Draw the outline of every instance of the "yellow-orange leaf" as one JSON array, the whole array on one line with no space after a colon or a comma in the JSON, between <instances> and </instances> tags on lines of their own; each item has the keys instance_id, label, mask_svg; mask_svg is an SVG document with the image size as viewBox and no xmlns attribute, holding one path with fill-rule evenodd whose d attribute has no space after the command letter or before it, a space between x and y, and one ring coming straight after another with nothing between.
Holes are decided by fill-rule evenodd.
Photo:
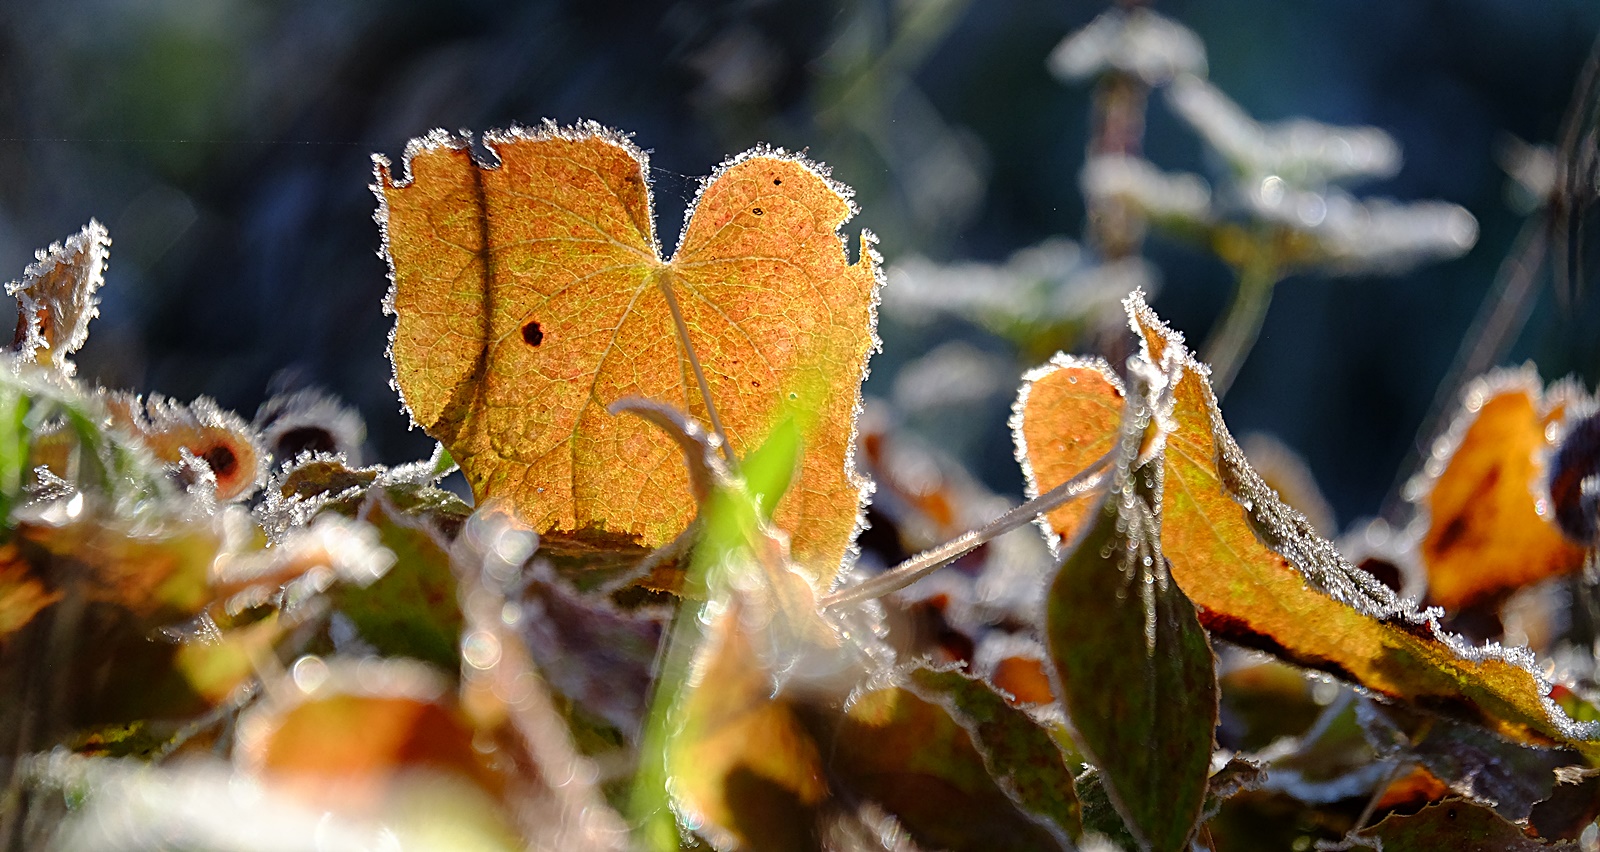
<instances>
[{"instance_id":1,"label":"yellow-orange leaf","mask_svg":"<svg viewBox=\"0 0 1600 852\"><path fill-rule=\"evenodd\" d=\"M870 234L862 233L859 262L851 264L837 230L854 213L848 189L827 179L822 168L781 150L755 149L728 161L703 185L672 260L662 260L653 226L646 155L618 133L590 123L570 128L491 132L482 139L500 163L480 165L464 139L438 131L407 145L404 176L397 180L379 156L375 189L394 283L386 306L398 317L391 348L396 383L414 420L448 447L479 497L507 496L539 531L598 530L635 537L644 546L664 545L684 529L696 510L678 448L639 417L611 417L606 407L625 396L645 396L711 421L674 316L678 311L735 456L760 446L781 408L804 388L821 407L805 431L802 471L775 514L778 525L792 531L795 560L831 584L857 527L864 487L851 462L853 420L873 332L878 274Z\"/></svg>"},{"instance_id":2,"label":"yellow-orange leaf","mask_svg":"<svg viewBox=\"0 0 1600 852\"><path fill-rule=\"evenodd\" d=\"M1543 491L1543 457L1553 449L1547 437L1548 428L1560 420L1570 400L1562 384L1545 393L1535 372L1530 368L1495 371L1472 382L1464 391L1461 413L1435 449L1430 465L1443 464L1434 476L1415 481L1408 495L1428 512L1428 524L1419 549L1428 574L1430 602L1455 610L1551 576L1577 570L1583 564L1584 548L1564 537L1552 520L1538 511L1538 492Z\"/></svg>"},{"instance_id":3,"label":"yellow-orange leaf","mask_svg":"<svg viewBox=\"0 0 1600 852\"><path fill-rule=\"evenodd\" d=\"M1057 353L1049 362L1026 373L1010 421L1017 441L1017 457L1022 463L1030 494L1038 494L1077 475L1115 447L1123 407L1124 383L1103 359L1078 357ZM1093 500L1070 501L1047 514L1046 534L1071 541L1085 520L1093 517L1098 508Z\"/></svg>"},{"instance_id":4,"label":"yellow-orange leaf","mask_svg":"<svg viewBox=\"0 0 1600 852\"><path fill-rule=\"evenodd\" d=\"M241 720L236 760L246 772L266 777L320 805L338 808L364 808L382 799L406 772L429 772L463 779L496 798L502 795L505 781L473 744L473 730L429 670L405 660L363 660L358 674L356 661L302 658L274 692L275 700L257 706Z\"/></svg>"},{"instance_id":5,"label":"yellow-orange leaf","mask_svg":"<svg viewBox=\"0 0 1600 852\"><path fill-rule=\"evenodd\" d=\"M200 397L188 406L153 393L147 400L138 395L114 392L106 395L105 400L112 424L135 439L161 461L181 465L185 452L204 463L216 480L216 497L225 501L242 499L254 493L261 482L266 456L257 433L236 414L222 409L207 397Z\"/></svg>"},{"instance_id":6,"label":"yellow-orange leaf","mask_svg":"<svg viewBox=\"0 0 1600 852\"><path fill-rule=\"evenodd\" d=\"M1533 672L1532 655L1524 650L1472 649L1441 632L1432 618L1407 608L1387 587L1352 566L1300 516L1286 507L1245 462L1221 418L1205 369L1181 348L1183 368L1175 387L1166 443L1162 542L1174 579L1200 610L1202 622L1215 634L1307 667L1332 673L1386 696L1476 720L1509 738L1526 743L1569 742L1593 759L1600 757L1600 743L1549 700L1549 686ZM1099 372L1101 367L1071 362L1035 371L1020 403L1018 439L1033 470L1032 488L1044 490L1064 480L1059 471L1078 472L1097 456L1054 439L1059 434L1113 434L1117 429L1118 394L1110 381L1100 386L1106 405L1073 404L1063 416L1039 403L1051 397L1050 386ZM1184 347L1182 336L1165 327L1137 293L1127 303L1135 330L1143 337L1144 359L1159 364L1168 346ZM1056 533L1068 537L1076 530L1057 525Z\"/></svg>"}]
</instances>

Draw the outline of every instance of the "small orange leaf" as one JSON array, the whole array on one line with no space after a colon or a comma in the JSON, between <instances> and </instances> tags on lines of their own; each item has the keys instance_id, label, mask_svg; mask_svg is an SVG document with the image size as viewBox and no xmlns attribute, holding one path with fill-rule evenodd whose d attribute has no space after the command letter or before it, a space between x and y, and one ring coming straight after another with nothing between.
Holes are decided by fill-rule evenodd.
<instances>
[{"instance_id":1,"label":"small orange leaf","mask_svg":"<svg viewBox=\"0 0 1600 852\"><path fill-rule=\"evenodd\" d=\"M1159 363L1168 347L1177 346L1183 367L1175 385L1166 450L1161 535L1174 580L1200 609L1202 623L1217 635L1309 668L1332 673L1390 698L1447 711L1480 723L1516 742L1540 744L1566 740L1592 758L1600 756L1600 742L1551 702L1549 686L1534 672L1532 656L1522 649L1472 648L1443 632L1430 616L1410 610L1389 588L1352 566L1297 513L1287 508L1247 465L1222 420L1206 371L1183 347L1183 337L1165 326L1137 293L1127 302L1134 329L1143 337L1143 359ZM1093 459L1081 449L1066 463L1056 457L1074 446L1053 441L1062 419L1039 404L1045 387L1086 371L1070 363L1036 371L1023 393L1018 440L1035 472L1033 487L1041 491L1062 481L1037 475L1040 470L1078 472ZM1093 417L1106 434L1115 434L1118 399L1107 381L1105 405L1074 404L1083 415L1072 428L1079 434L1094 435ZM1076 530L1057 526L1056 533L1066 535Z\"/></svg>"},{"instance_id":2,"label":"small orange leaf","mask_svg":"<svg viewBox=\"0 0 1600 852\"><path fill-rule=\"evenodd\" d=\"M1558 385L1546 394L1531 366L1520 370L1499 370L1481 377L1467 385L1456 421L1436 445L1429 465L1433 476L1420 478L1408 485L1408 496L1427 512L1428 523L1419 549L1429 576L1429 600L1454 612L1548 577L1577 570L1583 565L1584 548L1566 538L1539 505L1544 480L1543 459L1553 449L1547 435L1572 403L1567 385Z\"/></svg>"},{"instance_id":3,"label":"small orange leaf","mask_svg":"<svg viewBox=\"0 0 1600 852\"><path fill-rule=\"evenodd\" d=\"M1114 448L1123 410L1124 385L1107 362L1098 358L1082 358L1058 353L1046 364L1026 373L1010 420L1030 494L1038 494L1077 475ZM1094 500L1071 501L1047 514L1046 534L1052 538L1052 549L1073 539L1085 520L1093 517L1097 509Z\"/></svg>"},{"instance_id":4,"label":"small orange leaf","mask_svg":"<svg viewBox=\"0 0 1600 852\"><path fill-rule=\"evenodd\" d=\"M216 498L225 501L242 499L253 494L261 482L266 456L255 431L236 414L222 409L203 396L188 406L153 393L147 401L136 395L111 392L105 396L113 425L132 436L158 459L169 464L182 464L185 452L204 463L216 480Z\"/></svg>"},{"instance_id":5,"label":"small orange leaf","mask_svg":"<svg viewBox=\"0 0 1600 852\"><path fill-rule=\"evenodd\" d=\"M404 773L424 772L460 778L496 798L504 794L505 780L473 746L473 729L432 671L406 660L324 660L303 656L265 704L254 708L241 720L236 760L244 771L267 778L311 802L343 809L365 810L381 803Z\"/></svg>"},{"instance_id":6,"label":"small orange leaf","mask_svg":"<svg viewBox=\"0 0 1600 852\"><path fill-rule=\"evenodd\" d=\"M776 511L778 525L794 531L794 557L826 585L832 584L858 525L865 488L851 461L852 428L867 356L872 349L878 271L870 234L862 233L860 262L850 263L837 230L854 212L848 189L827 179L822 168L783 151L758 148L727 161L703 185L674 257L663 261L655 238L646 155L620 134L591 123L565 129L548 123L538 130L513 129L483 136L500 163L491 167L475 161L466 139L438 131L408 144L402 179L378 156L375 188L393 282L386 307L398 317L390 349L397 385L414 421L447 446L479 498L509 497L539 532L593 530L630 536L648 548L667 544L687 526L696 509L678 450L660 431L636 417L612 417L606 407L627 396L645 397L711 420L678 330L677 314L703 366L706 385L735 456L760 445L796 388L816 388L820 407L802 435L806 449L799 478Z\"/></svg>"},{"instance_id":7,"label":"small orange leaf","mask_svg":"<svg viewBox=\"0 0 1600 852\"><path fill-rule=\"evenodd\" d=\"M39 613L62 598L62 590L49 588L38 575L35 568L22 557L14 542L0 547L0 640L24 627Z\"/></svg>"}]
</instances>

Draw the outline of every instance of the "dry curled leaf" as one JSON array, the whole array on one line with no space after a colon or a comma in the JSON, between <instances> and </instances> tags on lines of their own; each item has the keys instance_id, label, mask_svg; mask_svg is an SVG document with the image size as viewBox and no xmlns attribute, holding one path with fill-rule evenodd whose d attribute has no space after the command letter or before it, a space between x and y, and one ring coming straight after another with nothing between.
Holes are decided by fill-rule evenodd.
<instances>
[{"instance_id":1,"label":"dry curled leaf","mask_svg":"<svg viewBox=\"0 0 1600 852\"><path fill-rule=\"evenodd\" d=\"M1159 360L1168 347L1178 347L1183 368L1175 387L1171 431L1167 438L1162 540L1174 579L1200 610L1201 622L1216 635L1349 680L1384 696L1444 711L1483 724L1514 741L1537 744L1566 741L1592 758L1600 753L1593 727L1575 721L1555 703L1553 692L1528 651L1492 645L1473 647L1440 629L1434 613L1415 611L1386 586L1352 566L1297 513L1284 506L1247 465L1223 423L1204 368L1187 353L1181 336L1163 325L1137 293L1127 303L1134 330L1143 338L1143 360ZM1066 421L1038 401L1043 388L1083 373L1082 366L1060 365L1035 372L1019 403L1019 450L1032 465L1030 491L1042 491L1061 481L1040 471L1079 471L1095 458L1051 439L1065 429L1088 434L1115 432L1114 407L1076 406L1076 418L1103 417L1098 428L1084 420ZM1056 535L1069 536L1076 530L1052 518Z\"/></svg>"},{"instance_id":2,"label":"dry curled leaf","mask_svg":"<svg viewBox=\"0 0 1600 852\"><path fill-rule=\"evenodd\" d=\"M105 398L112 425L130 435L160 461L181 466L189 457L202 462L216 481L216 498L223 501L239 500L254 494L262 479L266 464L266 455L256 431L236 414L221 408L208 398L202 397L187 405L154 393L147 399L135 394L109 393Z\"/></svg>"},{"instance_id":3,"label":"dry curled leaf","mask_svg":"<svg viewBox=\"0 0 1600 852\"><path fill-rule=\"evenodd\" d=\"M1544 460L1553 448L1550 438L1554 427L1577 400L1576 388L1561 382L1546 392L1531 366L1516 370L1499 370L1478 378L1465 387L1457 419L1433 449L1426 474L1408 485L1408 496L1426 512L1427 522L1419 550L1428 576L1429 600L1454 612L1554 575L1573 572L1582 566L1585 549L1562 534L1544 505Z\"/></svg>"},{"instance_id":4,"label":"dry curled leaf","mask_svg":"<svg viewBox=\"0 0 1600 852\"><path fill-rule=\"evenodd\" d=\"M629 536L648 548L664 545L684 530L694 513L686 474L670 441L646 422L607 413L607 406L629 395L659 400L712 423L686 343L700 357L706 388L735 456L759 445L790 398L815 388L816 416L806 430L803 469L777 514L780 525L795 531L795 559L826 586L838 571L858 524L865 485L852 468L853 423L873 331L878 273L871 235L863 232L859 261L851 264L837 230L854 212L849 190L800 156L761 147L727 161L703 184L672 259L663 260L654 230L646 155L620 134L592 124L489 132L482 140L499 162L488 166L473 158L468 139L438 131L408 144L399 180L378 156L375 187L393 283L386 307L398 317L390 348L397 386L414 421L449 448L479 498L508 497L539 532L592 530Z\"/></svg>"},{"instance_id":5,"label":"dry curled leaf","mask_svg":"<svg viewBox=\"0 0 1600 852\"><path fill-rule=\"evenodd\" d=\"M18 320L13 347L25 357L40 364L53 365L70 377L75 371L75 365L67 358L82 347L87 338L89 322L98 315L98 289L102 285L111 241L104 226L92 218L86 226L63 243L56 243L36 253L36 261L25 269L22 280L7 283L6 292L18 299Z\"/></svg>"}]
</instances>

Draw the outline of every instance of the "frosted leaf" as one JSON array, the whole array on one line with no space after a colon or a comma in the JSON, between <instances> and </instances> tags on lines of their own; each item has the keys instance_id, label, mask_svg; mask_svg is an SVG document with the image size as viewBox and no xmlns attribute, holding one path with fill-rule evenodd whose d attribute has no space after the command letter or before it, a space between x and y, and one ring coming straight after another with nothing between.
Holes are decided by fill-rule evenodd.
<instances>
[{"instance_id":1,"label":"frosted leaf","mask_svg":"<svg viewBox=\"0 0 1600 852\"><path fill-rule=\"evenodd\" d=\"M1558 187L1560 168L1555 149L1549 145L1532 145L1512 136L1507 136L1495 149L1496 160L1508 176L1507 197L1509 206L1521 215L1528 215L1546 205Z\"/></svg>"},{"instance_id":2,"label":"frosted leaf","mask_svg":"<svg viewBox=\"0 0 1600 852\"><path fill-rule=\"evenodd\" d=\"M1070 35L1057 45L1048 59L1048 68L1060 79L1076 82L1113 70L1132 75L1152 86L1166 82L1179 74L1205 75L1207 68L1205 46L1194 32L1169 18L1140 7L1130 11L1119 8L1103 13L1085 27Z\"/></svg>"},{"instance_id":3,"label":"frosted leaf","mask_svg":"<svg viewBox=\"0 0 1600 852\"><path fill-rule=\"evenodd\" d=\"M1478 236L1477 220L1463 207L1439 201L1400 203L1385 199L1359 200L1335 188L1319 192L1289 188L1283 180L1271 175L1261 181L1246 196L1248 207L1259 216L1305 233L1315 241L1306 256L1295 260L1338 274L1397 273L1426 262L1457 258L1471 249Z\"/></svg>"},{"instance_id":4,"label":"frosted leaf","mask_svg":"<svg viewBox=\"0 0 1600 852\"><path fill-rule=\"evenodd\" d=\"M1163 172L1146 159L1117 154L1090 156L1080 173L1080 186L1091 203L1115 198L1131 205L1153 220L1203 224L1210 220L1210 190L1205 181L1197 175Z\"/></svg>"},{"instance_id":5,"label":"frosted leaf","mask_svg":"<svg viewBox=\"0 0 1600 852\"><path fill-rule=\"evenodd\" d=\"M75 365L67 358L83 346L87 338L89 322L98 315L98 289L102 285L111 241L104 226L92 218L85 227L63 243L56 243L36 253L36 261L25 268L22 280L7 283L6 292L18 299L19 313L14 348L25 357L43 364L54 365L67 376L75 374Z\"/></svg>"},{"instance_id":6,"label":"frosted leaf","mask_svg":"<svg viewBox=\"0 0 1600 852\"><path fill-rule=\"evenodd\" d=\"M1010 359L977 348L963 341L953 341L939 346L904 366L896 375L891 398L898 409L909 412L929 411L967 405L988 399L1015 379L1014 366Z\"/></svg>"},{"instance_id":7,"label":"frosted leaf","mask_svg":"<svg viewBox=\"0 0 1600 852\"><path fill-rule=\"evenodd\" d=\"M1328 541L1320 537L1302 515L1285 505L1249 466L1221 419L1214 394L1206 380L1209 371L1181 346L1181 337L1165 325L1145 303L1142 294L1134 293L1127 299L1131 325L1142 335L1144 359L1150 359L1150 346L1160 344L1163 356L1178 355L1192 374L1199 396L1187 417L1204 412L1214 450L1208 452L1224 492L1243 510L1244 517L1259 543L1284 558L1285 566L1296 572L1311 588L1373 620L1419 636L1423 630L1457 658L1471 662L1498 661L1522 670L1533 684L1532 693L1505 691L1532 704L1535 698L1549 726L1562 738L1574 744L1600 742L1600 722L1579 722L1570 717L1551 696L1552 682L1529 649L1490 642L1477 646L1441 627L1442 609L1418 609L1416 601L1402 597L1368 573L1355 567Z\"/></svg>"},{"instance_id":8,"label":"frosted leaf","mask_svg":"<svg viewBox=\"0 0 1600 852\"><path fill-rule=\"evenodd\" d=\"M1375 127L1339 127L1305 119L1294 119L1265 125L1254 120L1210 82L1192 75L1176 79L1166 91L1170 106L1247 180L1276 174L1297 187L1316 187L1325 183L1365 178L1389 178L1398 172L1401 163L1400 148L1390 135Z\"/></svg>"},{"instance_id":9,"label":"frosted leaf","mask_svg":"<svg viewBox=\"0 0 1600 852\"><path fill-rule=\"evenodd\" d=\"M261 434L263 443L276 461L292 460L307 452L341 454L354 466L361 464L361 448L365 438L365 424L359 413L328 394L313 389L278 395L261 404L252 422Z\"/></svg>"},{"instance_id":10,"label":"frosted leaf","mask_svg":"<svg viewBox=\"0 0 1600 852\"><path fill-rule=\"evenodd\" d=\"M213 567L212 584L230 614L275 602L289 609L340 581L365 587L384 575L396 561L394 553L380 543L378 530L370 524L330 514L317 517L309 526L290 530L278 544L265 550L221 557Z\"/></svg>"},{"instance_id":11,"label":"frosted leaf","mask_svg":"<svg viewBox=\"0 0 1600 852\"><path fill-rule=\"evenodd\" d=\"M1034 246L1021 249L1001 264L975 262L940 264L915 255L888 269L883 308L888 315L907 323L924 324L946 314L977 323L1003 336L1023 327L1083 320L1099 328L1121 322L1120 299L1133 288L1152 289L1158 277L1153 265L1137 257L1109 265L1095 265L1086 259L1074 241L1054 236Z\"/></svg>"},{"instance_id":12,"label":"frosted leaf","mask_svg":"<svg viewBox=\"0 0 1600 852\"><path fill-rule=\"evenodd\" d=\"M105 394L105 400L112 426L121 430L179 473L182 481L183 453L187 452L209 468L216 480L215 498L223 502L241 500L253 494L263 479L266 455L256 431L235 413L221 408L211 399L202 397L187 405L158 394L151 394L147 399L138 395L118 392Z\"/></svg>"}]
</instances>

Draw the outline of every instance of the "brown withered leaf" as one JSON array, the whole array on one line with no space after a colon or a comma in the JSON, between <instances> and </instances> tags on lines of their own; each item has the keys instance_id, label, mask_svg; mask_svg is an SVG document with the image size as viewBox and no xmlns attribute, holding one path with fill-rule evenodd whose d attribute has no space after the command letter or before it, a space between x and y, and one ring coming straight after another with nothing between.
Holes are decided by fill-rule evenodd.
<instances>
[{"instance_id":1,"label":"brown withered leaf","mask_svg":"<svg viewBox=\"0 0 1600 852\"><path fill-rule=\"evenodd\" d=\"M36 253L36 261L25 269L22 279L7 284L6 292L18 299L18 320L13 347L27 358L41 364L54 366L67 376L74 375L75 366L68 358L86 342L89 322L98 315L98 289L102 285L111 241L104 226L92 218L86 226L63 243L56 243Z\"/></svg>"},{"instance_id":2,"label":"brown withered leaf","mask_svg":"<svg viewBox=\"0 0 1600 852\"><path fill-rule=\"evenodd\" d=\"M1352 681L1382 695L1478 722L1514 741L1533 744L1567 742L1594 759L1600 752L1593 733L1558 709L1527 651L1495 647L1473 648L1444 633L1428 615L1411 610L1386 586L1352 566L1298 514L1284 506L1246 464L1223 423L1203 368L1183 348L1182 337L1166 327L1135 293L1127 303L1147 361L1158 361L1168 347L1178 347L1184 366L1176 385L1166 450L1162 540L1176 582L1200 609L1201 622L1216 635ZM1050 441L1063 429L1094 433L1082 419L1097 409L1077 406L1074 422L1064 423L1047 408L1029 403L1042 386L1066 380L1072 367L1036 372L1024 398L1019 441L1034 469L1033 487L1041 491L1057 483L1037 475L1042 463L1054 470L1082 471L1095 459ZM1110 434L1118 427L1114 418L1104 414L1099 428ZM1056 533L1068 537L1077 530L1058 525Z\"/></svg>"},{"instance_id":3,"label":"brown withered leaf","mask_svg":"<svg viewBox=\"0 0 1600 852\"><path fill-rule=\"evenodd\" d=\"M1534 852L1551 849L1578 850L1577 844L1565 842L1547 842L1528 836L1523 830L1486 807L1461 800L1447 800L1427 806L1413 815L1391 815L1376 825L1357 832L1357 836L1379 840L1385 852L1435 852L1440 849L1457 852Z\"/></svg>"},{"instance_id":4,"label":"brown withered leaf","mask_svg":"<svg viewBox=\"0 0 1600 852\"><path fill-rule=\"evenodd\" d=\"M267 700L251 708L239 721L234 760L238 772L274 790L339 815L375 815L427 801L437 816L463 817L481 834L501 840L488 848L511 848L516 834L506 807L507 776L474 746L474 730L436 673L412 661L372 658L360 660L301 657L282 681L269 687ZM447 822L433 829L450 833L458 829Z\"/></svg>"},{"instance_id":5,"label":"brown withered leaf","mask_svg":"<svg viewBox=\"0 0 1600 852\"><path fill-rule=\"evenodd\" d=\"M1531 365L1515 370L1497 370L1467 384L1456 420L1434 447L1426 472L1407 486L1407 496L1426 513L1427 525L1419 549L1428 577L1428 600L1454 612L1549 577L1574 571L1583 565L1584 547L1566 538L1540 503L1544 502L1544 459L1553 449L1549 433L1578 399L1576 389L1564 382L1545 391Z\"/></svg>"}]
</instances>

